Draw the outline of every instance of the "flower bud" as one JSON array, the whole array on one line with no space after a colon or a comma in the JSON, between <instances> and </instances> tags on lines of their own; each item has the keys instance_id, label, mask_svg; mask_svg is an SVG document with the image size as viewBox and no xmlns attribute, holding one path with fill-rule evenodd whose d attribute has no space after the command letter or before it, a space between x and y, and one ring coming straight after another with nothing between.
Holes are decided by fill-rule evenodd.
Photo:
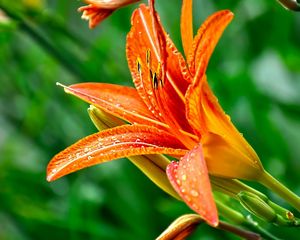
<instances>
[{"instance_id":1,"label":"flower bud","mask_svg":"<svg viewBox=\"0 0 300 240\"><path fill-rule=\"evenodd\" d=\"M258 196L252 193L246 191L242 191L237 195L240 202L247 210L256 216L268 222L274 222L277 217L276 213L273 208L272 208Z\"/></svg>"},{"instance_id":2,"label":"flower bud","mask_svg":"<svg viewBox=\"0 0 300 240\"><path fill-rule=\"evenodd\" d=\"M199 215L195 214L187 214L180 217L173 222L160 236L155 239L158 240L165 240L180 239L184 239L191 234L200 223L204 221Z\"/></svg>"}]
</instances>

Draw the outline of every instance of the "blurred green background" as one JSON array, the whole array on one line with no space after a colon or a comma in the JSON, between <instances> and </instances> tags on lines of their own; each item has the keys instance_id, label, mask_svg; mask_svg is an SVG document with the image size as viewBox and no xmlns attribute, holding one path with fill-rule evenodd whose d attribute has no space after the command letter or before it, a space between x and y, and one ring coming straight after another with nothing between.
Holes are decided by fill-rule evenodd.
<instances>
[{"instance_id":1,"label":"blurred green background","mask_svg":"<svg viewBox=\"0 0 300 240\"><path fill-rule=\"evenodd\" d=\"M64 93L62 89L54 84L58 81L65 84L88 81L107 82L132 85L125 57L125 38L130 26L130 15L136 5L119 10L92 32L76 10L83 2L66 0L28 0L18 1L0 0L0 8L6 7L14 17L7 20L0 12L0 240L55 239L87 240L102 239L153 239L177 217L191 211L183 204L172 199L155 186L126 159L115 161L74 173L52 183L45 182L46 166L52 156L77 140L96 131L89 119L86 110L88 105ZM235 19L226 30L209 64L208 78L223 107L231 116L233 121L258 153L266 169L296 193L300 194L300 56L300 13L286 11L274 0L208 1L196 0L194 10L195 31L206 17L215 11L227 8L235 12ZM179 17L181 1L157 1L157 8L165 27L180 50ZM190 239L237 239L234 235L215 230L203 224ZM278 228L267 223L264 227L282 239L297 239L297 229ZM282 200L262 187L255 185L276 202L288 207Z\"/></svg>"}]
</instances>

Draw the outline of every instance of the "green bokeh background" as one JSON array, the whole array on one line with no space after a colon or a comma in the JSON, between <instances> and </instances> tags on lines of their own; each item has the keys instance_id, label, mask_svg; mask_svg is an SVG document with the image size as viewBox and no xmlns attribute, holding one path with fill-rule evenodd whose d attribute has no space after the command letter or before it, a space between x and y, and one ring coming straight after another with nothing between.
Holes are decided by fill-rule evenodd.
<instances>
[{"instance_id":1,"label":"green bokeh background","mask_svg":"<svg viewBox=\"0 0 300 240\"><path fill-rule=\"evenodd\" d=\"M64 93L62 89L54 85L58 81L65 84L90 81L118 83L124 85L132 85L125 57L125 39L130 27L130 16L135 6L125 8L116 12L92 32L76 10L83 3L79 1L61 0L28 0L18 1L0 0L0 4L13 9L13 13L25 20L27 25L15 20L0 22L0 240L51 239L103 239L107 240L124 239L153 239L177 217L184 213L191 212L185 205L171 198L155 186L126 159L114 161L77 172L51 183L45 181L46 166L52 156L77 140L96 131L89 119L86 110L88 105ZM196 0L194 10L195 31L206 17L215 11L227 8L234 12L235 18L226 31L217 47L209 65L208 78L223 107L259 155L266 169L296 193L300 195L300 144L300 13L288 12L273 0L208 1ZM167 1L157 0L157 8L165 27L180 50L179 19L181 0ZM213 229L203 224L190 239L238 239L232 235ZM265 224L264 227L283 239L297 239L299 231ZM285 202L259 185L255 185L276 202L291 209ZM38 36L28 30L33 28Z\"/></svg>"}]
</instances>

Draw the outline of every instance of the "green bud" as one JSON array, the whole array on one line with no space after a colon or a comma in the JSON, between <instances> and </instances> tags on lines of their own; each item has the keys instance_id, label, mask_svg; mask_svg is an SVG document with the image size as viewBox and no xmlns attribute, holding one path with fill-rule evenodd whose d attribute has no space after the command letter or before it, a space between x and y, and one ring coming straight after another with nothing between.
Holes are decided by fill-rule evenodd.
<instances>
[{"instance_id":1,"label":"green bud","mask_svg":"<svg viewBox=\"0 0 300 240\"><path fill-rule=\"evenodd\" d=\"M256 216L268 222L272 222L276 221L277 216L276 213L273 208L272 208L264 201L261 198L251 192L243 191L237 195L239 200L243 207Z\"/></svg>"},{"instance_id":2,"label":"green bud","mask_svg":"<svg viewBox=\"0 0 300 240\"><path fill-rule=\"evenodd\" d=\"M268 202L268 197L262 193L253 188L252 188L238 180L234 179L222 178L213 176L209 176L214 190L224 193L231 197L236 198L237 198L237 194L241 192L242 191L250 192L257 196L266 202L267 200Z\"/></svg>"},{"instance_id":3,"label":"green bud","mask_svg":"<svg viewBox=\"0 0 300 240\"><path fill-rule=\"evenodd\" d=\"M92 105L89 106L88 111L89 116L96 127L99 131L118 126L126 124L125 123L125 122L118 118L110 114L105 112L98 108Z\"/></svg>"}]
</instances>

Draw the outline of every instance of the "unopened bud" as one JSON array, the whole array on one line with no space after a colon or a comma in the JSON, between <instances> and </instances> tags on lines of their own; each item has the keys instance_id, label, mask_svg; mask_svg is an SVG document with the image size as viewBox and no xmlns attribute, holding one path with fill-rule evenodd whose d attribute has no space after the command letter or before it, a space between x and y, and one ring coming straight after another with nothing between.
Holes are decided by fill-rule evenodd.
<instances>
[{"instance_id":1,"label":"unopened bud","mask_svg":"<svg viewBox=\"0 0 300 240\"><path fill-rule=\"evenodd\" d=\"M261 198L251 192L243 191L237 195L240 202L247 210L256 216L266 221L270 222L274 222L277 217L276 213L273 208L272 208L264 201Z\"/></svg>"},{"instance_id":2,"label":"unopened bud","mask_svg":"<svg viewBox=\"0 0 300 240\"><path fill-rule=\"evenodd\" d=\"M158 240L165 240L180 239L184 239L192 233L195 229L203 220L199 215L193 214L187 214L180 217L173 222L160 236L155 239Z\"/></svg>"},{"instance_id":3,"label":"unopened bud","mask_svg":"<svg viewBox=\"0 0 300 240\"><path fill-rule=\"evenodd\" d=\"M89 106L88 111L89 116L96 127L99 131L118 126L125 124L125 122L114 116L106 112L105 112L98 108L92 105Z\"/></svg>"}]
</instances>

